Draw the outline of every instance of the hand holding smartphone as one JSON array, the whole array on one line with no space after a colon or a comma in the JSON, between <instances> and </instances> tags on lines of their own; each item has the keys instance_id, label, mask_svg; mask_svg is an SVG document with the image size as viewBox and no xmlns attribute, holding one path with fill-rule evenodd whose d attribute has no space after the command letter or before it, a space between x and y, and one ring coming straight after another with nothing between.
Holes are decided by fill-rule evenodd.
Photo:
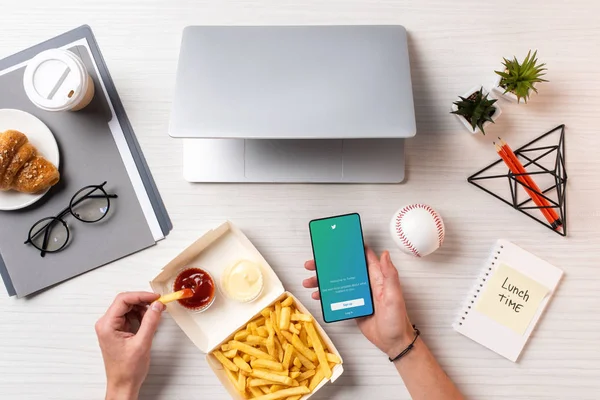
<instances>
[{"instance_id":1,"label":"hand holding smartphone","mask_svg":"<svg viewBox=\"0 0 600 400\"><path fill-rule=\"evenodd\" d=\"M354 213L309 221L309 226L322 309L324 321L328 323L369 316L373 314L374 310L361 223L359 214Z\"/></svg>"}]
</instances>

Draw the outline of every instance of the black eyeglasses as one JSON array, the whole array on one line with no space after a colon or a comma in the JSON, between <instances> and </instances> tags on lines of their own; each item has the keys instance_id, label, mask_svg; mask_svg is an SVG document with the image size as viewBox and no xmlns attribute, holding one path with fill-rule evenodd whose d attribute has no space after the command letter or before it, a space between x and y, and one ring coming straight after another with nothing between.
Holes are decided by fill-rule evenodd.
<instances>
[{"instance_id":1,"label":"black eyeglasses","mask_svg":"<svg viewBox=\"0 0 600 400\"><path fill-rule=\"evenodd\" d=\"M85 223L95 223L100 221L105 218L109 211L110 207L110 199L119 197L115 194L107 194L104 188L107 182L105 182L100 185L93 185L87 186L79 190L72 198L68 207L63 210L56 216L43 218L34 224L31 228L28 235L28 240L23 244L31 244L36 248L41 251L41 257L44 257L46 253L55 253L64 249L69 242L70 232L67 223L62 219L69 213L79 220Z\"/></svg>"}]
</instances>

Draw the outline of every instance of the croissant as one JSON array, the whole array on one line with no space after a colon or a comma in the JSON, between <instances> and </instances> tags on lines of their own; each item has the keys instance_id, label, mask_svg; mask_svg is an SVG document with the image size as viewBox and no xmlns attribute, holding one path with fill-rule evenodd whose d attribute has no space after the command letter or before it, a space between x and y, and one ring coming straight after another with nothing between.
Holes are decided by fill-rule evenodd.
<instances>
[{"instance_id":1,"label":"croissant","mask_svg":"<svg viewBox=\"0 0 600 400\"><path fill-rule=\"evenodd\" d=\"M36 149L28 140L27 136L20 132L14 130L11 130L0 133L0 191L14 190L24 193L37 193L45 190L55 185L60 179L60 175L56 167L46 159L38 154Z\"/></svg>"}]
</instances>

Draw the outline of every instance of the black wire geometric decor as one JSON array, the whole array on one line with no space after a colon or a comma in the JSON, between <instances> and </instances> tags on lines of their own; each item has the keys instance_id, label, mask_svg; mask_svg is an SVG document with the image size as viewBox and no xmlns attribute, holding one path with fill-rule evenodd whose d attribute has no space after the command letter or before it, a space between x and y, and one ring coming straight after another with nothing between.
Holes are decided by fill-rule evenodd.
<instances>
[{"instance_id":1,"label":"black wire geometric decor","mask_svg":"<svg viewBox=\"0 0 600 400\"><path fill-rule=\"evenodd\" d=\"M565 166L565 128L564 123L521 147L514 152L528 172L521 174L515 174L509 170L501 159L482 169L468 178L468 182L472 184L564 237L567 234L566 195L567 174ZM560 219L558 224L548 222L541 212L541 208L552 208L558 213ZM550 204L546 206L537 206L526 192L525 187L546 200ZM529 175L537 184L541 190L536 190L516 177Z\"/></svg>"}]
</instances>

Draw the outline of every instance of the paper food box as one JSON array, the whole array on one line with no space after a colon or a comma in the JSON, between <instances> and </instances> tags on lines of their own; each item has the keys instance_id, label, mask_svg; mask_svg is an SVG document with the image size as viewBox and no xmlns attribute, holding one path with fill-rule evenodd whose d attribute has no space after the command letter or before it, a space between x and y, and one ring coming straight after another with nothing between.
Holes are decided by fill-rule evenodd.
<instances>
[{"instance_id":1,"label":"paper food box","mask_svg":"<svg viewBox=\"0 0 600 400\"><path fill-rule=\"evenodd\" d=\"M201 268L211 274L217 286L214 303L206 310L200 313L186 309L177 302L167 304L167 310L175 321L200 351L207 354L206 359L211 368L234 400L243 399L229 379L220 362L210 353L232 339L235 333L259 315L262 310L289 296L293 298L296 308L304 314L312 315L297 298L285 290L280 280L264 258L245 235L229 221L208 232L187 248L166 266L162 270L150 283L154 292L162 295L172 292L174 279L182 269L190 267ZM261 267L264 285L263 291L257 299L249 303L242 303L228 298L221 289L221 277L223 270L242 259L252 261ZM334 381L343 373L343 361L338 351L324 330L313 317L314 325L328 351L337 355L342 362L333 367L330 381ZM301 399L307 399L327 383L328 379L323 379L312 393L304 395Z\"/></svg>"}]
</instances>

